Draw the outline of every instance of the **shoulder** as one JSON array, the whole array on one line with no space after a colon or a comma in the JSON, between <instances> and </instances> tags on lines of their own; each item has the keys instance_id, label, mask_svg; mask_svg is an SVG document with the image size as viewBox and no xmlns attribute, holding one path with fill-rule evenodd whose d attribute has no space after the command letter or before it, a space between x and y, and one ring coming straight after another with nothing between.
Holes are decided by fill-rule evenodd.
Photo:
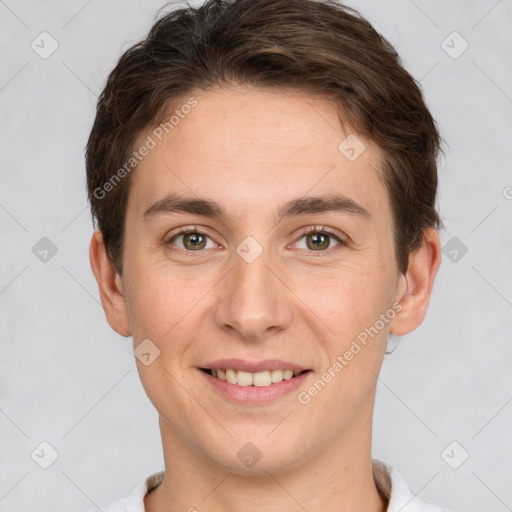
<instances>
[{"instance_id":1,"label":"shoulder","mask_svg":"<svg viewBox=\"0 0 512 512\"><path fill-rule=\"evenodd\" d=\"M89 512L145 512L144 503L144 499L147 493L162 482L164 475L164 471L154 473L140 481L127 496L119 500L91 511Z\"/></svg>"},{"instance_id":2,"label":"shoulder","mask_svg":"<svg viewBox=\"0 0 512 512\"><path fill-rule=\"evenodd\" d=\"M405 480L399 471L384 462L374 459L373 464L374 477L378 488L388 498L388 503L387 512L451 512L441 507L423 501L411 492Z\"/></svg>"}]
</instances>

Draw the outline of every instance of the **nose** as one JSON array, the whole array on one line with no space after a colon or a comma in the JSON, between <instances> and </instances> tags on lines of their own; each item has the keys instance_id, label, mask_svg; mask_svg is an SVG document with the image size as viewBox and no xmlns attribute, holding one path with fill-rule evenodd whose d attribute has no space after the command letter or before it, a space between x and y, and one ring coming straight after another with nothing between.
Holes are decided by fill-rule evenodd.
<instances>
[{"instance_id":1,"label":"nose","mask_svg":"<svg viewBox=\"0 0 512 512\"><path fill-rule=\"evenodd\" d=\"M217 295L217 300L214 311L215 324L221 329L227 331L231 334L235 333L242 339L248 341L259 341L267 339L288 328L293 318L292 292L287 288L285 276L280 274L279 265L273 264L265 249L262 254L254 261L248 262L237 253L233 253L233 265Z\"/></svg>"}]
</instances>

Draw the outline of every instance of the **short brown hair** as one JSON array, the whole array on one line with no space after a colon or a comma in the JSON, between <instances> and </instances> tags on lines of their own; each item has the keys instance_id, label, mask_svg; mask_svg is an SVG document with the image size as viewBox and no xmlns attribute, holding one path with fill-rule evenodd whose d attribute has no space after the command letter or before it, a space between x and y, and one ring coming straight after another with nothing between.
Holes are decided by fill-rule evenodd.
<instances>
[{"instance_id":1,"label":"short brown hair","mask_svg":"<svg viewBox=\"0 0 512 512\"><path fill-rule=\"evenodd\" d=\"M86 148L88 195L95 224L102 232L108 253L117 270L121 273L126 210L131 174L124 171L122 179L111 182L116 173L130 157L136 138L145 130L160 123L172 103L196 90L207 90L230 85L289 88L335 101L342 123L347 122L354 132L373 141L383 149L384 159L381 171L392 205L395 252L400 272L407 270L409 253L419 248L424 230L430 227L440 229L442 224L435 206L437 187L437 160L441 140L435 123L425 103L420 86L404 68L394 48L356 11L333 0L208 0L197 8L188 7L171 11L156 22L145 39L125 52L110 75L98 101L96 117Z\"/></svg>"}]
</instances>

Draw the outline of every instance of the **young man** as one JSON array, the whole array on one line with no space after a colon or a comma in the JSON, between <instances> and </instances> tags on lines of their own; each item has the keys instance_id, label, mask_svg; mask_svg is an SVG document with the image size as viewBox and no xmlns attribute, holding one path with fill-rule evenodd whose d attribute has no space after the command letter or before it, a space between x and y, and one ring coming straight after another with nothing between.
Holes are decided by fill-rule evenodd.
<instances>
[{"instance_id":1,"label":"young man","mask_svg":"<svg viewBox=\"0 0 512 512\"><path fill-rule=\"evenodd\" d=\"M439 217L435 209L439 134L415 81L401 66L394 49L356 12L330 0L210 0L200 7L175 10L157 21L145 40L124 53L99 99L97 114L86 151L89 196L98 229L91 239L90 258L109 325L122 336L132 336L141 382L159 414L166 471L149 476L127 497L103 511L305 511L432 512L441 510L414 497L397 470L371 457L372 417L377 380L389 334L404 335L422 324L440 260Z\"/></svg>"}]
</instances>

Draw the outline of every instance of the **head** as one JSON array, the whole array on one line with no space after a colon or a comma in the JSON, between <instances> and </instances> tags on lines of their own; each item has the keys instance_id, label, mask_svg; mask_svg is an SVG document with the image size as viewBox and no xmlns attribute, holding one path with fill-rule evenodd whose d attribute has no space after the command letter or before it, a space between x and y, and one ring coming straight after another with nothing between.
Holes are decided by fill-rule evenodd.
<instances>
[{"instance_id":1,"label":"head","mask_svg":"<svg viewBox=\"0 0 512 512\"><path fill-rule=\"evenodd\" d=\"M97 229L91 244L91 261L108 321L117 332L151 349L151 365L137 362L142 382L169 436L231 469L241 465L236 451L250 441L265 455L267 468L291 466L312 458L333 443L367 443L376 383L389 334L404 335L423 321L440 258L438 230L442 225L435 208L439 135L417 83L405 70L392 46L353 10L330 0L210 0L200 7L175 10L157 21L146 38L123 54L100 97L86 153L89 197ZM254 362L276 360L305 371L295 392L253 407L219 395L204 371L226 359ZM293 421L286 421L268 438L267 434L293 409Z\"/></svg>"}]
</instances>

